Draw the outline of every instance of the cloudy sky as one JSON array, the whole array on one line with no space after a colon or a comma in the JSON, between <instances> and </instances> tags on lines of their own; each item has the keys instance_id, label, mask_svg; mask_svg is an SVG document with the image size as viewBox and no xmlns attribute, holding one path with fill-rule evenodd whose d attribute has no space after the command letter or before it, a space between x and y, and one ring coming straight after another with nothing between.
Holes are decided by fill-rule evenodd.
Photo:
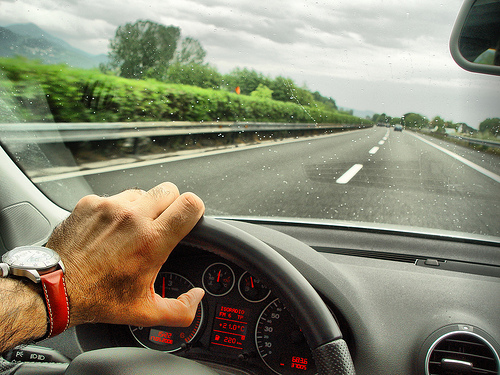
<instances>
[{"instance_id":1,"label":"cloudy sky","mask_svg":"<svg viewBox=\"0 0 500 375\"><path fill-rule=\"evenodd\" d=\"M94 54L107 53L109 41L119 25L143 19L180 27L184 36L190 36L199 40L207 51L206 61L225 73L238 66L253 69L273 77L280 75L293 78L299 85L307 84L308 88L334 98L339 106L398 116L411 111L420 113L430 118L439 115L446 120L463 121L476 128L487 117L500 117L500 77L487 76L462 71L450 57L448 42L452 27L462 2L457 0L168 0L0 0L0 25L33 22L46 31L65 40L74 46Z\"/></svg>"}]
</instances>

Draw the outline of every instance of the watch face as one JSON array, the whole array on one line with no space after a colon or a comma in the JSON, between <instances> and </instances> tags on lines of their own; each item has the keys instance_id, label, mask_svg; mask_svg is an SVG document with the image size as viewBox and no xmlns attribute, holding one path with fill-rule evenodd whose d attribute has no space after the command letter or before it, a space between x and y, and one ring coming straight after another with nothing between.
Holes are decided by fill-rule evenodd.
<instances>
[{"instance_id":1,"label":"watch face","mask_svg":"<svg viewBox=\"0 0 500 375\"><path fill-rule=\"evenodd\" d=\"M57 265L60 259L59 255L54 251L48 248L32 246L34 247L22 247L16 248L6 253L2 258L3 262L7 263L11 267L25 269L34 269L41 270L53 267Z\"/></svg>"}]
</instances>

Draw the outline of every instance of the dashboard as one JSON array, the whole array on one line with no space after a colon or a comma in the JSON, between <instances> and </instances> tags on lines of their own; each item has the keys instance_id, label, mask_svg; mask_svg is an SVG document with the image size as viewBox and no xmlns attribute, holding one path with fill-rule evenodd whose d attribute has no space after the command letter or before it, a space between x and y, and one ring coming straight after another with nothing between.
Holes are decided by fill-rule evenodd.
<instances>
[{"instance_id":1,"label":"dashboard","mask_svg":"<svg viewBox=\"0 0 500 375\"><path fill-rule=\"evenodd\" d=\"M287 259L311 284L323 299L338 323L353 358L357 374L446 374L449 358L436 358L440 352L452 353L439 347L444 343L462 342L451 357L452 365L465 366L469 360L464 351L481 346L485 352L472 355L488 358L478 373L498 374L500 363L498 358L500 335L500 255L498 243L419 234L311 224L271 221L225 220L231 225L243 230L268 244ZM181 243L174 251L162 269L155 287L159 294L177 293L190 286L203 286L207 292L193 326L185 328L152 327L148 328L95 324L82 325L48 342L54 347L62 348L70 356L95 349L115 347L145 347L196 360L217 369L219 374L315 374L315 365L298 326L276 298L273 285L264 285L244 269L219 256ZM443 366L440 371L428 371Z\"/></svg>"},{"instance_id":2,"label":"dashboard","mask_svg":"<svg viewBox=\"0 0 500 375\"><path fill-rule=\"evenodd\" d=\"M353 359L357 374L388 375L407 374L424 375L476 373L494 375L499 373L500 333L500 246L497 242L418 233L312 223L298 223L269 220L221 220L266 243L296 268L320 295L339 326ZM161 269L154 288L161 295L176 296L193 286L204 287L206 293L193 324L186 328L154 327L147 328L105 324L84 324L70 329L58 336L41 342L28 353L50 358L66 358L55 373L65 373L67 363L89 353L112 349L128 354L127 349L142 349L152 353L169 352L177 358L191 359L210 367L222 375L316 374L317 368L299 327L275 295L278 285L264 284L247 270L212 252L181 242ZM28 351L24 348L15 352L15 356ZM24 373L40 373L37 366L33 371Z\"/></svg>"},{"instance_id":3,"label":"dashboard","mask_svg":"<svg viewBox=\"0 0 500 375\"><path fill-rule=\"evenodd\" d=\"M204 288L206 293L193 322L189 327L150 327L122 326L111 331L113 338L119 346L142 346L150 349L168 352L195 360L206 361L261 374L316 374L316 367L310 350L300 328L286 308L276 296L271 289L247 271L216 255L181 244L174 251L159 273L155 285L156 292L161 296L174 298L195 286Z\"/></svg>"}]
</instances>

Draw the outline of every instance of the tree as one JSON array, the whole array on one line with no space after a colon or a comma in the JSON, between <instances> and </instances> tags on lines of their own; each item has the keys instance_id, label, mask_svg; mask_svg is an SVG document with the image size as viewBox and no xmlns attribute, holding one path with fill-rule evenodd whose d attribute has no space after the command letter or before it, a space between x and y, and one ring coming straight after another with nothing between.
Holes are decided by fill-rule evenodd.
<instances>
[{"instance_id":1,"label":"tree","mask_svg":"<svg viewBox=\"0 0 500 375\"><path fill-rule=\"evenodd\" d=\"M436 116L430 123L430 126L434 128L435 130L433 131L440 133L445 133L445 122L440 116Z\"/></svg>"},{"instance_id":2,"label":"tree","mask_svg":"<svg viewBox=\"0 0 500 375\"><path fill-rule=\"evenodd\" d=\"M270 88L270 79L262 74L257 72L254 70L250 70L246 68L243 69L239 68L235 68L228 74L224 75L224 80L227 87L232 91L239 86L241 91L241 94L246 95L250 95L251 92L255 91L260 83Z\"/></svg>"},{"instance_id":3,"label":"tree","mask_svg":"<svg viewBox=\"0 0 500 375\"><path fill-rule=\"evenodd\" d=\"M354 115L354 111L353 109L341 108L339 110L340 113L352 116Z\"/></svg>"},{"instance_id":4,"label":"tree","mask_svg":"<svg viewBox=\"0 0 500 375\"><path fill-rule=\"evenodd\" d=\"M272 96L274 100L284 101L285 102L293 100L292 92L292 88L295 86L293 80L289 78L285 78L281 76L277 76L271 83L269 87L273 92Z\"/></svg>"},{"instance_id":5,"label":"tree","mask_svg":"<svg viewBox=\"0 0 500 375\"><path fill-rule=\"evenodd\" d=\"M384 113L383 113L379 115L376 121L379 123L388 124L390 124L392 117L388 116Z\"/></svg>"},{"instance_id":6,"label":"tree","mask_svg":"<svg viewBox=\"0 0 500 375\"><path fill-rule=\"evenodd\" d=\"M298 87L294 85L292 88L293 99L291 100L302 105L306 105L309 106L313 104L314 103L314 99L313 95L310 91L305 85L302 87Z\"/></svg>"},{"instance_id":7,"label":"tree","mask_svg":"<svg viewBox=\"0 0 500 375\"><path fill-rule=\"evenodd\" d=\"M250 96L259 98L272 99L272 97L273 91L266 86L261 83L250 95Z\"/></svg>"},{"instance_id":8,"label":"tree","mask_svg":"<svg viewBox=\"0 0 500 375\"><path fill-rule=\"evenodd\" d=\"M300 103L302 105L306 105L308 106L314 103L314 98L312 93L305 87L297 87L293 80L289 78L285 78L281 76L279 76L271 82L269 87L273 92L273 99L286 102Z\"/></svg>"},{"instance_id":9,"label":"tree","mask_svg":"<svg viewBox=\"0 0 500 375\"><path fill-rule=\"evenodd\" d=\"M178 40L180 36L180 28L173 26L166 26L150 21L145 21L139 20L133 24L129 23L118 27L115 36L110 42L110 51L109 55L111 68L119 68L119 76L138 79L147 77L159 79L163 79L176 50Z\"/></svg>"},{"instance_id":10,"label":"tree","mask_svg":"<svg viewBox=\"0 0 500 375\"><path fill-rule=\"evenodd\" d=\"M403 122L401 117L392 117L390 120L390 124L393 125L402 124L402 122Z\"/></svg>"},{"instance_id":11,"label":"tree","mask_svg":"<svg viewBox=\"0 0 500 375\"><path fill-rule=\"evenodd\" d=\"M176 52L174 60L174 63L184 64L185 65L202 64L206 55L206 52L203 48L199 41L190 37L187 37L182 40L180 47Z\"/></svg>"},{"instance_id":12,"label":"tree","mask_svg":"<svg viewBox=\"0 0 500 375\"><path fill-rule=\"evenodd\" d=\"M324 109L329 110L335 111L339 110L334 99L330 97L325 97L321 95L318 91L314 91L316 92L312 93L314 100L316 103L320 103L322 104Z\"/></svg>"},{"instance_id":13,"label":"tree","mask_svg":"<svg viewBox=\"0 0 500 375\"><path fill-rule=\"evenodd\" d=\"M429 123L426 117L416 113L408 113L403 116L402 121L402 122L405 127L412 128L423 128L427 127Z\"/></svg>"},{"instance_id":14,"label":"tree","mask_svg":"<svg viewBox=\"0 0 500 375\"><path fill-rule=\"evenodd\" d=\"M167 78L169 82L196 86L204 88L211 88L216 89L220 88L222 77L220 73L213 67L208 64L189 64L173 63L168 69L167 74Z\"/></svg>"},{"instance_id":15,"label":"tree","mask_svg":"<svg viewBox=\"0 0 500 375\"><path fill-rule=\"evenodd\" d=\"M483 133L488 132L489 132L493 135L496 136L500 135L500 118L489 118L480 123L479 127L479 131Z\"/></svg>"}]
</instances>

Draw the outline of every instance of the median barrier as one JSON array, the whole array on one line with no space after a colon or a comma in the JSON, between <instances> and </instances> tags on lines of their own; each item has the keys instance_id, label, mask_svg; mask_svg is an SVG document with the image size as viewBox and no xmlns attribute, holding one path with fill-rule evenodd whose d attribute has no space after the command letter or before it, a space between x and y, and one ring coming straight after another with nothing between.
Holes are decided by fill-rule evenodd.
<instances>
[{"instance_id":1,"label":"median barrier","mask_svg":"<svg viewBox=\"0 0 500 375\"><path fill-rule=\"evenodd\" d=\"M1 139L9 143L47 143L98 141L102 141L135 138L168 137L182 135L232 133L288 131L314 131L318 130L335 131L364 128L372 125L336 124L294 123L232 122L133 122L127 123L117 122L115 123L16 123L0 124Z\"/></svg>"}]
</instances>

